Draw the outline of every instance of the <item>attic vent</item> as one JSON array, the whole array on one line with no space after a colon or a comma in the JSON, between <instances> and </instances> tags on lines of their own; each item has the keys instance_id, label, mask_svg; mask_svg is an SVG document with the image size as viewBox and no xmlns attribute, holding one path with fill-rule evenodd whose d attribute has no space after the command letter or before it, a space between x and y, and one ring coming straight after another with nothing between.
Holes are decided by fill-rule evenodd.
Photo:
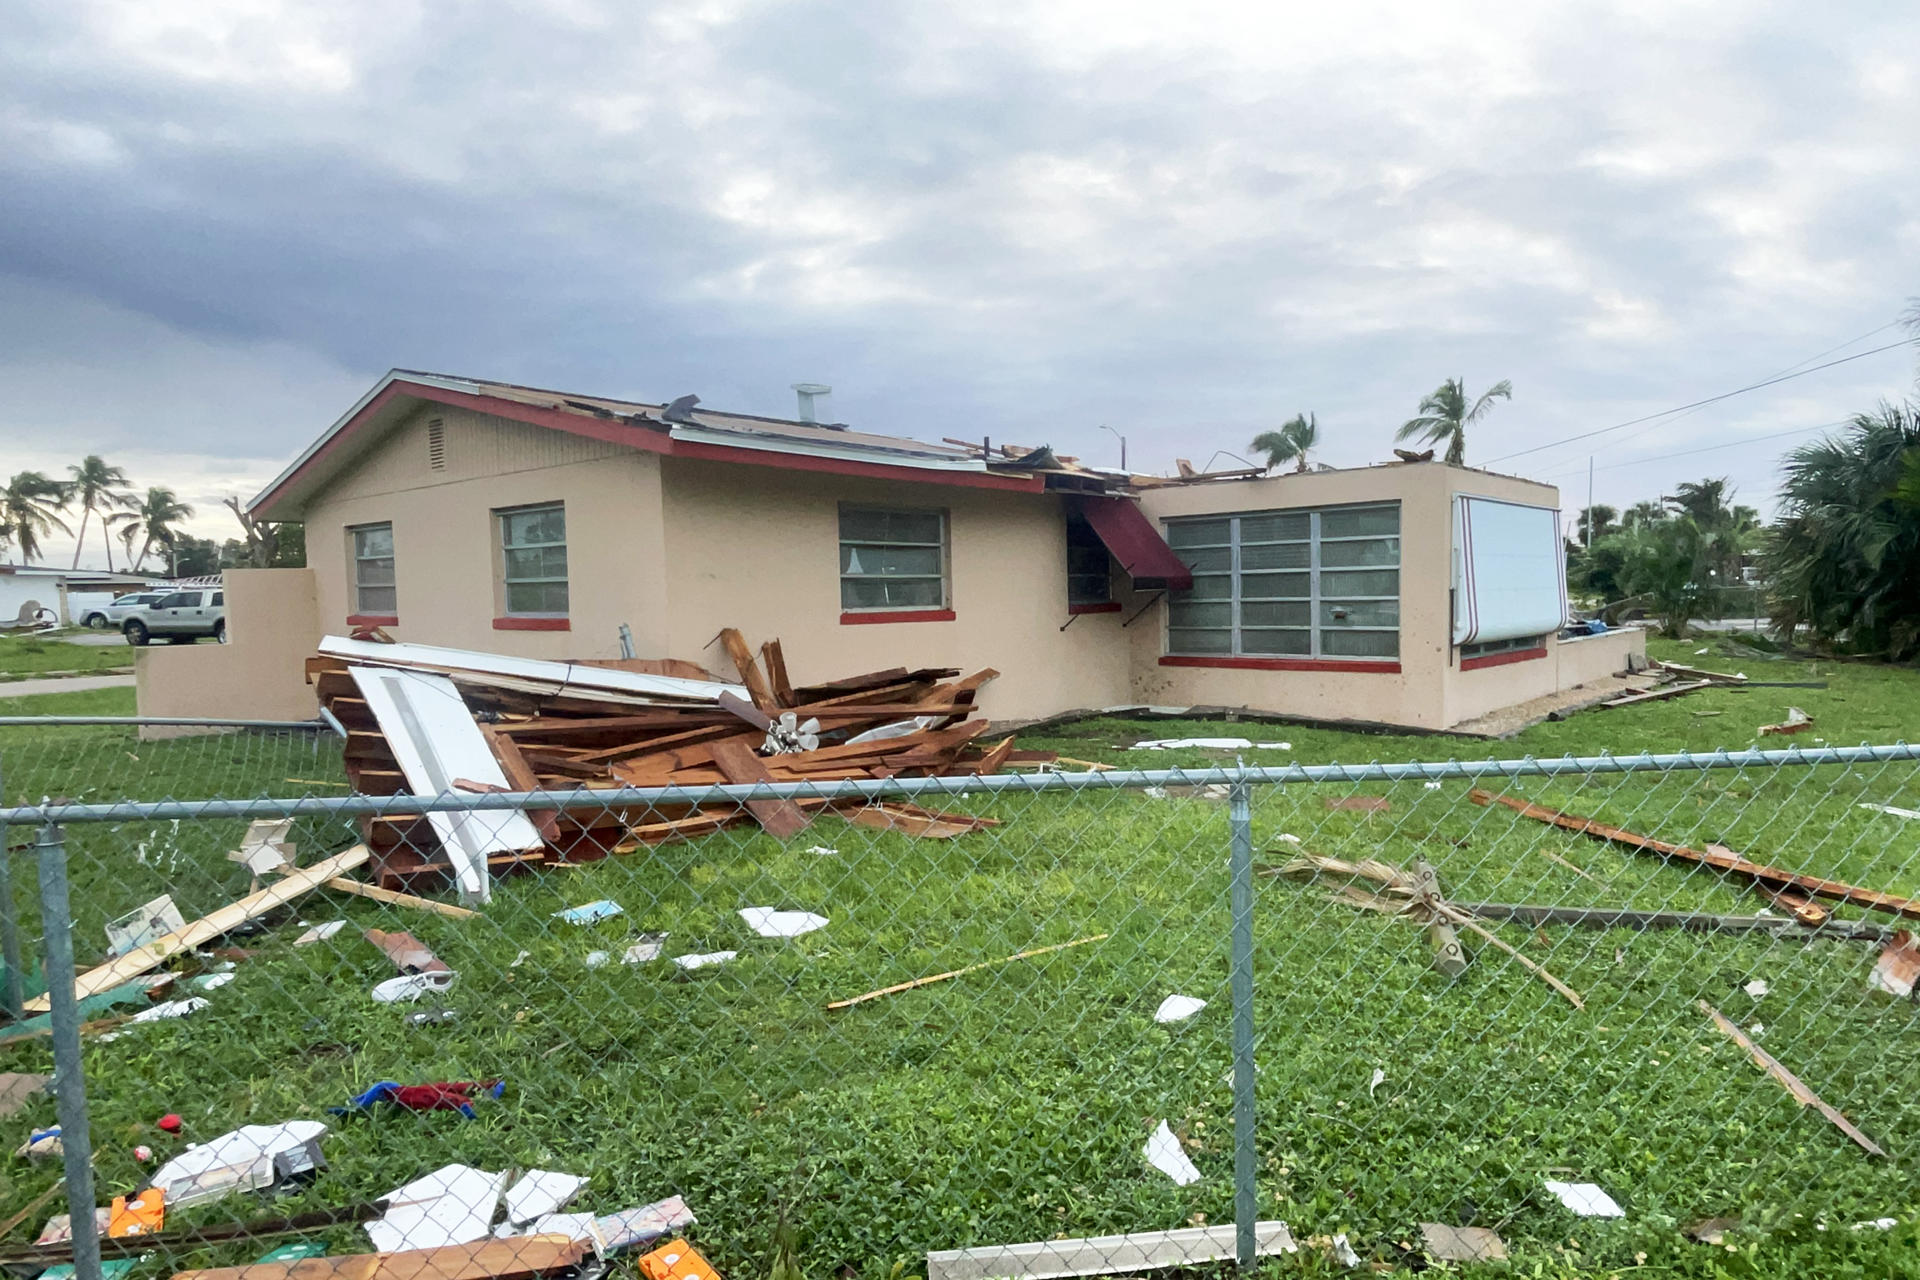
<instances>
[{"instance_id":1,"label":"attic vent","mask_svg":"<svg viewBox=\"0 0 1920 1280\"><path fill-rule=\"evenodd\" d=\"M430 470L440 471L445 469L444 421L438 417L427 422L427 453Z\"/></svg>"}]
</instances>

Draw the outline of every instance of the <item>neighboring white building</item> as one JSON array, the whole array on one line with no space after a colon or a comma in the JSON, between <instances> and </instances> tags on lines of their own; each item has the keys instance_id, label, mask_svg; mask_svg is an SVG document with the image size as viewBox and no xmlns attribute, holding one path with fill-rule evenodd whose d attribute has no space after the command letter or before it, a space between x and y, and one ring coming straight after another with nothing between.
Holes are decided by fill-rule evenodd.
<instances>
[{"instance_id":1,"label":"neighboring white building","mask_svg":"<svg viewBox=\"0 0 1920 1280\"><path fill-rule=\"evenodd\" d=\"M151 575L85 570L64 569L51 566L0 564L0 630L32 625L49 617L63 625L78 621L87 603L103 603L129 591L138 590L165 580Z\"/></svg>"}]
</instances>

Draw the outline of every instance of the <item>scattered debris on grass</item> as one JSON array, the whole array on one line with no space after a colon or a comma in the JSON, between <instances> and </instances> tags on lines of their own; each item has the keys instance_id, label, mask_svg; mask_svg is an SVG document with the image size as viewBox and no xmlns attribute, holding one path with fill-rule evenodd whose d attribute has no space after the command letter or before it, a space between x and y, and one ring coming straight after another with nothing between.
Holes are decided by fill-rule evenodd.
<instances>
[{"instance_id":1,"label":"scattered debris on grass","mask_svg":"<svg viewBox=\"0 0 1920 1280\"><path fill-rule=\"evenodd\" d=\"M409 932L389 932L370 928L363 931L365 939L386 954L402 975L450 972L449 967L435 956L429 949Z\"/></svg>"},{"instance_id":2,"label":"scattered debris on grass","mask_svg":"<svg viewBox=\"0 0 1920 1280\"><path fill-rule=\"evenodd\" d=\"M1229 1224L1164 1231L1149 1231L1090 1238L1061 1239L930 1252L926 1257L927 1280L1070 1280L1077 1277L1136 1274L1145 1271L1188 1267L1235 1258L1236 1230ZM1270 1257L1298 1253L1298 1247L1284 1222L1269 1220L1255 1223L1255 1256Z\"/></svg>"},{"instance_id":3,"label":"scattered debris on grass","mask_svg":"<svg viewBox=\"0 0 1920 1280\"><path fill-rule=\"evenodd\" d=\"M109 957L119 957L184 928L185 920L169 894L162 894L135 910L105 924Z\"/></svg>"},{"instance_id":4,"label":"scattered debris on grass","mask_svg":"<svg viewBox=\"0 0 1920 1280\"><path fill-rule=\"evenodd\" d=\"M553 918L578 926L595 924L624 914L624 909L615 901L603 899L553 913Z\"/></svg>"},{"instance_id":5,"label":"scattered debris on grass","mask_svg":"<svg viewBox=\"0 0 1920 1280\"><path fill-rule=\"evenodd\" d=\"M1419 1224L1426 1252L1433 1258L1440 1261L1467 1262L1500 1260L1509 1257L1504 1241L1491 1229L1470 1226L1456 1227L1438 1223L1424 1222Z\"/></svg>"},{"instance_id":6,"label":"scattered debris on grass","mask_svg":"<svg viewBox=\"0 0 1920 1280\"><path fill-rule=\"evenodd\" d=\"M1683 1228L1683 1235L1694 1242L1713 1246L1724 1245L1728 1235L1739 1230L1742 1221L1737 1217L1717 1217L1699 1220Z\"/></svg>"},{"instance_id":7,"label":"scattered debris on grass","mask_svg":"<svg viewBox=\"0 0 1920 1280\"><path fill-rule=\"evenodd\" d=\"M296 947L311 945L329 939L346 927L347 922L343 920L336 920L312 927L295 939L294 943Z\"/></svg>"},{"instance_id":8,"label":"scattered debris on grass","mask_svg":"<svg viewBox=\"0 0 1920 1280\"><path fill-rule=\"evenodd\" d=\"M1787 871L1754 862L1723 846L1710 846L1704 851L1662 841L1590 819L1537 805L1518 797L1495 794L1475 787L1468 796L1477 805L1501 804L1529 818L1640 851L1697 863L1740 874L1756 882L1770 898L1785 892L1856 904L1914 919L1920 919L1920 903L1840 882Z\"/></svg>"},{"instance_id":9,"label":"scattered debris on grass","mask_svg":"<svg viewBox=\"0 0 1920 1280\"><path fill-rule=\"evenodd\" d=\"M384 1197L389 1206L384 1216L364 1224L364 1229L376 1249L385 1253L411 1248L416 1250L471 1243L491 1235L493 1216L510 1175L453 1163L397 1188Z\"/></svg>"},{"instance_id":10,"label":"scattered debris on grass","mask_svg":"<svg viewBox=\"0 0 1920 1280\"><path fill-rule=\"evenodd\" d=\"M827 917L804 911L784 911L766 907L749 907L738 910L739 916L755 933L764 938L793 938L824 928L830 923Z\"/></svg>"},{"instance_id":11,"label":"scattered debris on grass","mask_svg":"<svg viewBox=\"0 0 1920 1280\"><path fill-rule=\"evenodd\" d=\"M588 1184L589 1178L569 1173L537 1169L526 1172L507 1190L505 1201L504 1234L517 1234L538 1220L565 1208Z\"/></svg>"},{"instance_id":12,"label":"scattered debris on grass","mask_svg":"<svg viewBox=\"0 0 1920 1280\"><path fill-rule=\"evenodd\" d=\"M1455 907L1484 920L1500 920L1536 926L1554 924L1593 928L1668 929L1705 933L1768 933L1784 936L1884 943L1898 934L1894 927L1867 922L1828 919L1816 926L1808 926L1794 918L1765 913L1748 916L1717 915L1709 913L1618 908L1453 902Z\"/></svg>"},{"instance_id":13,"label":"scattered debris on grass","mask_svg":"<svg viewBox=\"0 0 1920 1280\"><path fill-rule=\"evenodd\" d=\"M1155 1022L1163 1024L1181 1022L1195 1015L1207 1006L1207 1000L1177 994L1166 996L1154 1013Z\"/></svg>"},{"instance_id":14,"label":"scattered debris on grass","mask_svg":"<svg viewBox=\"0 0 1920 1280\"><path fill-rule=\"evenodd\" d=\"M1742 989L1750 998L1759 999L1769 994L1770 988L1768 983L1763 979L1755 979L1745 984Z\"/></svg>"},{"instance_id":15,"label":"scattered debris on grass","mask_svg":"<svg viewBox=\"0 0 1920 1280\"><path fill-rule=\"evenodd\" d=\"M329 1128L319 1121L294 1120L277 1125L248 1125L186 1150L155 1172L150 1184L165 1191L168 1202L176 1208L218 1199L233 1193L270 1186L324 1167L319 1143Z\"/></svg>"},{"instance_id":16,"label":"scattered debris on grass","mask_svg":"<svg viewBox=\"0 0 1920 1280\"><path fill-rule=\"evenodd\" d=\"M1144 1157L1154 1167L1169 1176L1177 1185L1186 1186L1201 1180L1201 1173L1184 1152L1177 1137L1173 1134L1166 1121L1162 1120L1149 1138L1144 1149Z\"/></svg>"},{"instance_id":17,"label":"scattered debris on grass","mask_svg":"<svg viewBox=\"0 0 1920 1280\"><path fill-rule=\"evenodd\" d=\"M1385 889L1386 896L1370 893L1350 883L1332 897L1339 902L1424 924L1443 923L1462 926L1515 959L1578 1008L1584 1008L1584 1001L1576 991L1477 923L1467 912L1447 902L1438 894L1437 879L1423 897L1417 892L1415 878L1388 864L1372 859L1354 863L1305 851L1282 866L1259 868L1262 875L1311 878L1322 873L1372 881ZM1436 964L1451 957L1436 951Z\"/></svg>"},{"instance_id":18,"label":"scattered debris on grass","mask_svg":"<svg viewBox=\"0 0 1920 1280\"><path fill-rule=\"evenodd\" d=\"M589 1251L586 1244L559 1236L524 1236L515 1238L326 1258L322 1267L324 1274L366 1280L520 1280L552 1276L575 1269ZM296 1259L278 1263L184 1271L173 1280L294 1280L311 1274L319 1260Z\"/></svg>"},{"instance_id":19,"label":"scattered debris on grass","mask_svg":"<svg viewBox=\"0 0 1920 1280\"><path fill-rule=\"evenodd\" d=\"M1625 1212L1604 1189L1593 1183L1570 1183L1546 1180L1544 1184L1547 1190L1553 1194L1569 1209L1577 1215L1585 1217L1625 1218Z\"/></svg>"},{"instance_id":20,"label":"scattered debris on grass","mask_svg":"<svg viewBox=\"0 0 1920 1280\"><path fill-rule=\"evenodd\" d=\"M1346 1234L1334 1234L1329 1241L1329 1254L1336 1263L1349 1270L1358 1269L1362 1264L1362 1260L1353 1249Z\"/></svg>"},{"instance_id":21,"label":"scattered debris on grass","mask_svg":"<svg viewBox=\"0 0 1920 1280\"><path fill-rule=\"evenodd\" d=\"M1368 1093L1370 1101L1374 1096L1379 1086L1386 1082L1387 1076L1383 1069L1375 1068L1372 1072L1368 1087Z\"/></svg>"},{"instance_id":22,"label":"scattered debris on grass","mask_svg":"<svg viewBox=\"0 0 1920 1280\"><path fill-rule=\"evenodd\" d=\"M1279 750L1292 750L1290 742L1254 742L1246 738L1228 737L1199 737L1190 738L1141 740L1121 749L1158 751L1199 749L1227 751L1256 749Z\"/></svg>"},{"instance_id":23,"label":"scattered debris on grass","mask_svg":"<svg viewBox=\"0 0 1920 1280\"><path fill-rule=\"evenodd\" d=\"M1920 811L1883 804L1871 803L1860 803L1859 808L1897 817L1908 820L1920 819Z\"/></svg>"},{"instance_id":24,"label":"scattered debris on grass","mask_svg":"<svg viewBox=\"0 0 1920 1280\"><path fill-rule=\"evenodd\" d=\"M1799 733L1813 726L1815 720L1803 710L1794 706L1790 706L1785 720L1778 723L1763 725L1758 730L1759 736L1788 735Z\"/></svg>"},{"instance_id":25,"label":"scattered debris on grass","mask_svg":"<svg viewBox=\"0 0 1920 1280\"><path fill-rule=\"evenodd\" d=\"M705 1259L683 1239L676 1239L638 1259L638 1269L644 1280L720 1280L718 1274Z\"/></svg>"},{"instance_id":26,"label":"scattered debris on grass","mask_svg":"<svg viewBox=\"0 0 1920 1280\"><path fill-rule=\"evenodd\" d=\"M128 1019L129 1025L183 1018L210 1006L211 1001L201 997L190 997L184 999L157 1003Z\"/></svg>"},{"instance_id":27,"label":"scattered debris on grass","mask_svg":"<svg viewBox=\"0 0 1920 1280\"><path fill-rule=\"evenodd\" d=\"M33 1096L43 1091L53 1077L41 1074L6 1072L0 1074L0 1117L9 1116L22 1109Z\"/></svg>"},{"instance_id":28,"label":"scattered debris on grass","mask_svg":"<svg viewBox=\"0 0 1920 1280\"><path fill-rule=\"evenodd\" d=\"M1886 1152L1856 1127L1839 1111L1824 1101L1791 1071L1759 1046L1749 1036L1703 999L1699 1004L1700 1009L1709 1016L1720 1031L1746 1051L1756 1064L1780 1084L1803 1106L1811 1106L1869 1154L1885 1157Z\"/></svg>"},{"instance_id":29,"label":"scattered debris on grass","mask_svg":"<svg viewBox=\"0 0 1920 1280\"><path fill-rule=\"evenodd\" d=\"M1110 936L1107 932L1062 943L1033 949L998 959L981 962L958 969L901 983L828 1004L826 1008L833 1011L882 997L959 977L973 972L1103 940Z\"/></svg>"},{"instance_id":30,"label":"scattered debris on grass","mask_svg":"<svg viewBox=\"0 0 1920 1280\"><path fill-rule=\"evenodd\" d=\"M587 953L583 958L583 966L590 969L603 967L611 962L611 953L605 950L595 950Z\"/></svg>"},{"instance_id":31,"label":"scattered debris on grass","mask_svg":"<svg viewBox=\"0 0 1920 1280\"><path fill-rule=\"evenodd\" d=\"M415 974L405 974L379 983L371 991L372 999L378 1003L411 1003L431 995L439 995L449 990L457 976L453 971L442 970Z\"/></svg>"},{"instance_id":32,"label":"scattered debris on grass","mask_svg":"<svg viewBox=\"0 0 1920 1280\"><path fill-rule=\"evenodd\" d=\"M1214 783L1188 786L1151 786L1144 788L1142 794L1149 798L1157 800L1174 799L1202 799L1210 801L1225 801L1230 798L1231 789L1228 784Z\"/></svg>"},{"instance_id":33,"label":"scattered debris on grass","mask_svg":"<svg viewBox=\"0 0 1920 1280\"><path fill-rule=\"evenodd\" d=\"M45 1129L30 1130L27 1137L13 1153L15 1157L34 1161L62 1155L64 1149L61 1140L61 1129L58 1124Z\"/></svg>"},{"instance_id":34,"label":"scattered debris on grass","mask_svg":"<svg viewBox=\"0 0 1920 1280\"><path fill-rule=\"evenodd\" d=\"M726 963L736 958L739 952L731 950L709 953L685 955L673 958L673 963L683 970L690 971Z\"/></svg>"},{"instance_id":35,"label":"scattered debris on grass","mask_svg":"<svg viewBox=\"0 0 1920 1280\"><path fill-rule=\"evenodd\" d=\"M661 955L669 935L663 932L643 934L624 951L622 958L624 964L636 964L645 963L658 959Z\"/></svg>"},{"instance_id":36,"label":"scattered debris on grass","mask_svg":"<svg viewBox=\"0 0 1920 1280\"><path fill-rule=\"evenodd\" d=\"M1916 983L1920 981L1920 947L1916 946L1911 934L1904 930L1894 934L1882 950L1869 976L1870 987L1904 999L1912 999L1915 993Z\"/></svg>"},{"instance_id":37,"label":"scattered debris on grass","mask_svg":"<svg viewBox=\"0 0 1920 1280\"><path fill-rule=\"evenodd\" d=\"M112 1238L153 1235L164 1227L166 1200L164 1188L150 1187L132 1197L118 1196L113 1198L109 1207L108 1235Z\"/></svg>"},{"instance_id":38,"label":"scattered debris on grass","mask_svg":"<svg viewBox=\"0 0 1920 1280\"><path fill-rule=\"evenodd\" d=\"M437 1082L404 1086L392 1081L382 1081L349 1100L349 1106L331 1109L337 1114L345 1114L352 1110L370 1110L386 1103L403 1110L418 1112L445 1110L457 1111L467 1119L476 1118L475 1103L479 1100L500 1098L504 1094L505 1080Z\"/></svg>"}]
</instances>

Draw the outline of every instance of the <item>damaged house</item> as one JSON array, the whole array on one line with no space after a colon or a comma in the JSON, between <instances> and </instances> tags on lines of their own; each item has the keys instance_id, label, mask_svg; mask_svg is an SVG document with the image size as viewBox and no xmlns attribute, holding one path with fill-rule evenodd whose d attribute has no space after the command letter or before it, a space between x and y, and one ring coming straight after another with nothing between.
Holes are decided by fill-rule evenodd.
<instances>
[{"instance_id":1,"label":"damaged house","mask_svg":"<svg viewBox=\"0 0 1920 1280\"><path fill-rule=\"evenodd\" d=\"M1324 719L1439 729L1623 670L1645 647L1637 631L1561 639L1566 603L1556 488L1432 461L1300 474L1148 477L1090 468L1037 447L909 439L808 420L809 390L796 421L707 411L688 398L660 406L395 369L384 377L248 505L255 519L304 523L308 569L228 573L229 645L142 652L139 676L142 714L312 715L315 703L301 666L321 636L377 627L398 640L540 658L618 656L623 624L637 655L702 661L723 626L781 638L795 679L900 665L999 669L982 709L1001 722L1130 705L1232 707Z\"/></svg>"}]
</instances>

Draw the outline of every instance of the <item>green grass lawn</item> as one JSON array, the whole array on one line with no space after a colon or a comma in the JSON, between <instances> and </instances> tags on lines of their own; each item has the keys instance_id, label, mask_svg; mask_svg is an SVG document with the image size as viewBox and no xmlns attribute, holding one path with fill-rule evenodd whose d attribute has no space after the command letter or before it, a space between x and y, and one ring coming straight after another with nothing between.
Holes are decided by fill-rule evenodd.
<instances>
[{"instance_id":1,"label":"green grass lawn","mask_svg":"<svg viewBox=\"0 0 1920 1280\"><path fill-rule=\"evenodd\" d=\"M16 635L0 632L0 683L39 677L54 673L92 673L121 669L131 670L134 660L132 647L124 644L98 646L69 643L55 635Z\"/></svg>"},{"instance_id":2,"label":"green grass lawn","mask_svg":"<svg viewBox=\"0 0 1920 1280\"><path fill-rule=\"evenodd\" d=\"M135 1143L177 1151L150 1123L178 1110L192 1138L323 1111L376 1082L508 1077L508 1095L477 1118L383 1114L335 1120L320 1182L272 1205L239 1198L180 1213L169 1226L295 1211L374 1196L449 1162L591 1174L582 1205L605 1212L680 1192L702 1219L691 1235L730 1280L762 1273L780 1205L795 1219L807 1276L883 1276L929 1249L1232 1220L1225 805L1116 792L975 799L955 805L1005 821L994 833L947 842L909 840L824 819L788 846L747 830L499 883L482 920L460 922L320 893L244 945L259 949L201 1015L88 1043L89 1090L102 1188L136 1186ZM1583 1013L1490 946L1452 983L1431 969L1420 929L1327 900L1326 886L1262 879L1256 921L1260 1210L1306 1236L1346 1231L1364 1256L1398 1263L1422 1219L1497 1225L1517 1255L1506 1275L1907 1275L1920 1273L1911 1158L1920 1141L1916 1008L1867 991L1867 944L1503 926L1495 931L1584 995ZM1456 899L1753 911L1764 904L1742 886L1468 803L1465 782L1262 787L1253 814L1260 860L1280 861L1294 845L1339 857L1432 862ZM1920 675L1859 664L1735 661L1660 643L1655 652L1771 680L1829 679L1830 689L1716 691L1544 725L1499 744L1270 725L1089 721L1031 740L1077 757L1168 767L1223 758L1116 750L1141 736L1229 735L1293 743L1257 758L1320 762L1743 748L1793 703L1817 721L1792 743L1894 741L1920 722ZM1914 824L1857 808L1868 801L1920 808L1915 767L1896 766L1522 780L1511 791L1695 846L1715 839L1765 861L1920 895ZM6 798L338 794L338 755L328 740L250 734L141 743L120 729L0 730ZM227 860L239 823L70 827L81 960L100 959L105 921L168 889L190 917L245 893L245 874ZM366 994L392 967L353 931L295 950L300 920L410 930L458 971L451 1024L415 1030ZM1889 1150L1876 1162L1763 1075L1697 1011L1710 1000ZM1107 940L829 1014L827 1000L1097 932ZM668 955L737 949L736 962L692 974L617 959L641 931L669 932ZM1542 1178L1598 1182L1628 1209L1624 1223L1575 1219L1542 1191ZM832 918L825 930L786 942L753 937L734 912L748 904L811 910ZM1140 1158L1148 1133L1162 1118L1181 1134L1204 1179L1180 1189ZM0 711L123 712L130 690L0 702ZM20 1208L58 1172L13 1162L0 1173L0 1214ZM1685 1243L1679 1225L1727 1214L1753 1225L1729 1250ZM567 927L552 912L605 897L627 913L594 928ZM1152 1009L1174 991L1212 1002L1189 1024L1157 1026ZM45 1041L0 1049L0 1070L47 1070ZM1326 798L1358 792L1390 799L1390 813L1329 811ZM344 845L348 831L322 823L302 828L303 854ZM8 1121L0 1141L53 1117L44 1099ZM30 872L15 874L26 928L37 935ZM1272 1265L1283 1275L1332 1273L1318 1260ZM1894 1232L1847 1230L1881 1215L1904 1219ZM365 1247L359 1231L328 1233L336 1252ZM148 1276L207 1259L175 1254ZM245 1261L265 1247L206 1255Z\"/></svg>"}]
</instances>

